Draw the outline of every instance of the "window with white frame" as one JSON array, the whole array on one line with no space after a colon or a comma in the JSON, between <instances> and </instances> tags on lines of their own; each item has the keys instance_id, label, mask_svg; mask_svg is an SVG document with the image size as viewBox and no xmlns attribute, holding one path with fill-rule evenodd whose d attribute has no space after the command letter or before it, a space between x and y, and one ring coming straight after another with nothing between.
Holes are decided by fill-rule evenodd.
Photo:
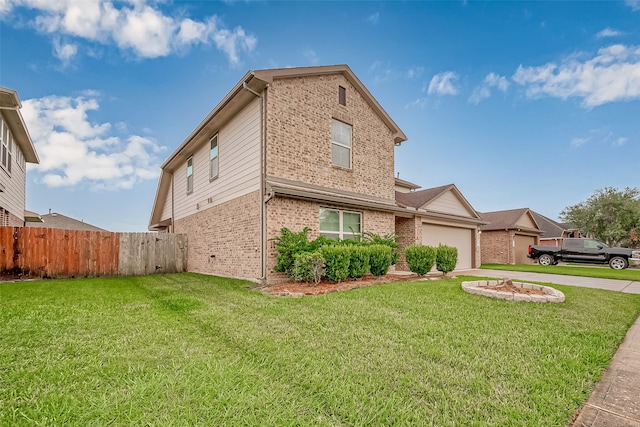
<instances>
[{"instance_id":1,"label":"window with white frame","mask_svg":"<svg viewBox=\"0 0 640 427\"><path fill-rule=\"evenodd\" d=\"M352 126L343 122L334 119L332 122L332 163L333 165L349 169L351 168L352 129Z\"/></svg>"},{"instance_id":2,"label":"window with white frame","mask_svg":"<svg viewBox=\"0 0 640 427\"><path fill-rule=\"evenodd\" d=\"M0 147L0 164L7 172L11 173L11 169L13 156L13 137L8 127L6 122L0 117L0 138L1 142Z\"/></svg>"},{"instance_id":3,"label":"window with white frame","mask_svg":"<svg viewBox=\"0 0 640 427\"><path fill-rule=\"evenodd\" d=\"M215 179L218 175L219 170L218 163L219 165L218 158L218 133L210 141L210 179Z\"/></svg>"},{"instance_id":4,"label":"window with white frame","mask_svg":"<svg viewBox=\"0 0 640 427\"><path fill-rule=\"evenodd\" d=\"M191 156L187 161L187 167L186 171L187 179L187 194L189 194L193 192L193 159Z\"/></svg>"},{"instance_id":5,"label":"window with white frame","mask_svg":"<svg viewBox=\"0 0 640 427\"><path fill-rule=\"evenodd\" d=\"M320 208L320 234L328 238L335 239L354 239L361 235L361 213L357 212L338 210L339 209Z\"/></svg>"}]
</instances>

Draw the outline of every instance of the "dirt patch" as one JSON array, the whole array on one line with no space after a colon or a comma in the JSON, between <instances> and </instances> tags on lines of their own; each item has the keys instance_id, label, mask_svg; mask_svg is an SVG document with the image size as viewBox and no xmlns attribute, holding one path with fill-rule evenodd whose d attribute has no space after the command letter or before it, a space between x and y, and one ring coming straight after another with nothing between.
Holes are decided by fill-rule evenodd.
<instances>
[{"instance_id":1,"label":"dirt patch","mask_svg":"<svg viewBox=\"0 0 640 427\"><path fill-rule=\"evenodd\" d=\"M297 297L319 295L335 292L345 291L369 286L396 282L400 281L433 280L442 278L442 274L438 273L436 277L431 275L420 277L414 274L388 274L384 276L376 277L372 275L367 275L360 279L356 280L347 280L336 283L324 280L317 285L311 283L301 282L289 282L260 287L261 291L272 295ZM451 278L455 276L449 276L446 278Z\"/></svg>"},{"instance_id":2,"label":"dirt patch","mask_svg":"<svg viewBox=\"0 0 640 427\"><path fill-rule=\"evenodd\" d=\"M481 286L485 289L487 289L504 292L509 292L522 294L537 295L545 295L545 292L539 289L533 289L516 286L513 283L510 279L506 279L501 283L497 285L493 285Z\"/></svg>"}]
</instances>

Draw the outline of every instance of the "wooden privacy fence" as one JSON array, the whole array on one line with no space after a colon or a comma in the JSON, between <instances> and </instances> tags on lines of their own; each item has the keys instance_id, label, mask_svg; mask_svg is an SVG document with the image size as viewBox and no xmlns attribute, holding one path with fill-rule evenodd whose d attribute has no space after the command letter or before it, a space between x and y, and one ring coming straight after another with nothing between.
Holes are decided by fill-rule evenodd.
<instances>
[{"instance_id":1,"label":"wooden privacy fence","mask_svg":"<svg viewBox=\"0 0 640 427\"><path fill-rule=\"evenodd\" d=\"M5 278L27 278L32 277L51 278L141 275L187 271L187 235L159 233L122 233L70 230L30 227L0 227L0 274Z\"/></svg>"}]
</instances>

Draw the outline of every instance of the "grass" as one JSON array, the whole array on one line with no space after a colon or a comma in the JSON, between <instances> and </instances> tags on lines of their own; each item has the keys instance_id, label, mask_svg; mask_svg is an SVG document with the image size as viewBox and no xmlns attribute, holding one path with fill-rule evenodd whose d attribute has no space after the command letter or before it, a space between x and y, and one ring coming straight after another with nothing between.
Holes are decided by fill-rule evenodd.
<instances>
[{"instance_id":1,"label":"grass","mask_svg":"<svg viewBox=\"0 0 640 427\"><path fill-rule=\"evenodd\" d=\"M267 296L247 288L248 282L191 274L157 276L0 283L0 425L22 426L192 425L355 426L370 425L565 426L587 397L640 312L640 296L593 289L559 286L568 300L562 304L515 303L465 294L459 287L464 278L379 285L346 292L297 299Z\"/></svg>"},{"instance_id":2,"label":"grass","mask_svg":"<svg viewBox=\"0 0 640 427\"><path fill-rule=\"evenodd\" d=\"M616 270L606 267L599 266L595 267L590 267L585 265L563 266L559 265L545 266L537 264L518 264L514 265L502 264L482 264L481 268L486 269L542 273L575 276L625 280L634 281L640 281L640 268L636 267L632 267L622 270Z\"/></svg>"}]
</instances>

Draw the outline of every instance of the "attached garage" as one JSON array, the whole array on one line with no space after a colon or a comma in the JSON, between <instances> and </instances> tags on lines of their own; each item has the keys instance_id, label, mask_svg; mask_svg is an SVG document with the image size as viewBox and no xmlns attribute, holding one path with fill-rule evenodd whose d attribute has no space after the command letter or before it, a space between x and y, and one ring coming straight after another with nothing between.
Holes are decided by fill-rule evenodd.
<instances>
[{"instance_id":1,"label":"attached garage","mask_svg":"<svg viewBox=\"0 0 640 427\"><path fill-rule=\"evenodd\" d=\"M432 224L422 224L422 244L424 245L437 247L441 244L458 248L458 261L455 269L468 269L473 268L473 236L474 230L457 227Z\"/></svg>"}]
</instances>

